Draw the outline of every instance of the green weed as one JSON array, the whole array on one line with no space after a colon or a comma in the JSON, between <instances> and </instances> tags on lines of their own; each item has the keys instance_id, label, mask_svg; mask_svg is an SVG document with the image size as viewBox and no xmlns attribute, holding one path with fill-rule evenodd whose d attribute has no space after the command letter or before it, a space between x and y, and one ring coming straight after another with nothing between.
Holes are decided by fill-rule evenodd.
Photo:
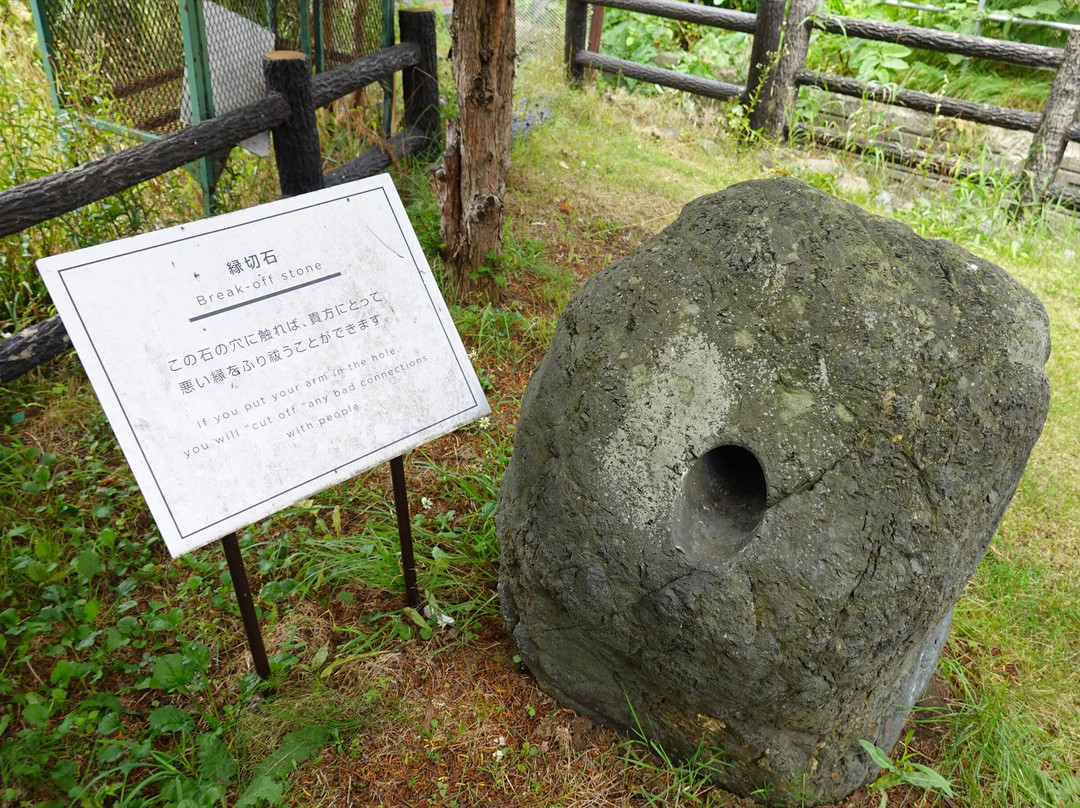
<instances>
[{"instance_id":1,"label":"green weed","mask_svg":"<svg viewBox=\"0 0 1080 808\"><path fill-rule=\"evenodd\" d=\"M869 755L875 764L882 769L882 773L870 787L871 794L880 793L879 808L885 808L888 802L887 790L898 785L906 785L929 791L939 791L949 798L954 796L950 783L942 775L932 768L913 760L909 746L912 734L910 733L903 743L903 752L899 760L893 762L886 752L869 741L860 740L860 744Z\"/></svg>"},{"instance_id":2,"label":"green weed","mask_svg":"<svg viewBox=\"0 0 1080 808\"><path fill-rule=\"evenodd\" d=\"M725 762L723 750L709 748L703 743L686 759L674 759L661 744L644 731L631 705L631 712L635 725L632 731L632 738L622 746L623 760L633 768L659 777L655 783L636 789L648 806L707 806L720 805L725 796L716 786L711 777L720 770L732 764Z\"/></svg>"}]
</instances>

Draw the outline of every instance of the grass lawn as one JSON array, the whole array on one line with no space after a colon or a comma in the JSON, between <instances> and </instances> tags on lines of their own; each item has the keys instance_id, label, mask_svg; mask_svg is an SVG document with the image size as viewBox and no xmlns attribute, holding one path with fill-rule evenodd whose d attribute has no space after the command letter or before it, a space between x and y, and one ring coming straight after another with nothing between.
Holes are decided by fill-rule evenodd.
<instances>
[{"instance_id":1,"label":"grass lawn","mask_svg":"<svg viewBox=\"0 0 1080 808\"><path fill-rule=\"evenodd\" d=\"M901 181L883 163L737 139L729 111L674 94L647 99L603 89L567 90L556 63L531 62L518 70L518 103L542 104L551 117L515 146L506 207L506 290L500 305L452 311L493 406L492 417L413 452L406 460L425 613L405 611L388 468L378 468L249 528L241 538L274 674L268 689L253 674L222 551L216 545L170 560L75 355L67 354L0 390L0 805L602 806L751 804L711 787L695 760L679 766L635 739L618 736L554 704L523 669L498 614L494 505L524 387L546 348L560 309L586 279L672 221L686 201L741 180L788 174L905 221L923 235L950 239L1008 269L1044 301L1052 323L1051 412L1013 505L959 606L928 709L918 712L892 755L902 778L913 779L914 763L932 766L952 783L953 798L903 784L887 792L890 806L1057 807L1080 804L1080 296L1076 282L1080 235L1074 220L1049 210L1012 225L1004 215L1004 188L990 182L946 184L912 175ZM7 332L49 312L31 265L36 256L196 217L198 195L180 172L5 241L0 252L0 324ZM1 182L7 185L82 160L102 143L63 147L27 53L25 20L8 12L0 96L23 99L2 124ZM394 177L437 272L437 210L423 166L402 166ZM238 156L226 184L225 203L238 207L271 198L276 182L267 164ZM347 159L353 138L329 116L324 119L329 160ZM863 789L842 805L878 806L882 796ZM811 156L838 162L827 170Z\"/></svg>"}]
</instances>

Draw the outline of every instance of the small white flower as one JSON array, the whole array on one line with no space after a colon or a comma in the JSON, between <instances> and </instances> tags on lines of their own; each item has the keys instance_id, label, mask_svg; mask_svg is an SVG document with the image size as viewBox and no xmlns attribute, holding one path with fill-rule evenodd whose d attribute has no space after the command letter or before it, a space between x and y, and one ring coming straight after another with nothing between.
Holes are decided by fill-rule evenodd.
<instances>
[{"instance_id":1,"label":"small white flower","mask_svg":"<svg viewBox=\"0 0 1080 808\"><path fill-rule=\"evenodd\" d=\"M493 751L493 758L497 761L501 761L505 755L505 750L501 748Z\"/></svg>"},{"instance_id":2,"label":"small white flower","mask_svg":"<svg viewBox=\"0 0 1080 808\"><path fill-rule=\"evenodd\" d=\"M478 357L478 351L475 349L469 351L468 355L469 359L473 362L477 361Z\"/></svg>"},{"instance_id":3,"label":"small white flower","mask_svg":"<svg viewBox=\"0 0 1080 808\"><path fill-rule=\"evenodd\" d=\"M421 505L424 511L430 510L433 505L434 504L432 500L425 496L421 496Z\"/></svg>"},{"instance_id":4,"label":"small white flower","mask_svg":"<svg viewBox=\"0 0 1080 808\"><path fill-rule=\"evenodd\" d=\"M482 429L488 429L490 426L490 421L489 417L485 416L479 420L479 427Z\"/></svg>"},{"instance_id":5,"label":"small white flower","mask_svg":"<svg viewBox=\"0 0 1080 808\"><path fill-rule=\"evenodd\" d=\"M422 615L429 620L433 620L439 628L445 628L454 624L455 620L448 615L437 610L437 608L430 605L425 605L421 610Z\"/></svg>"}]
</instances>

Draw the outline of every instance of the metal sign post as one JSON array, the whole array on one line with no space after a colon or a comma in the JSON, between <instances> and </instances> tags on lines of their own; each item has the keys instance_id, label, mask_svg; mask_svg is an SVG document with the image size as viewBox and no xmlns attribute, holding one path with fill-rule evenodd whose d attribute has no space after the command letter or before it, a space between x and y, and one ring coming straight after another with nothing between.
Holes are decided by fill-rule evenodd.
<instances>
[{"instance_id":1,"label":"metal sign post","mask_svg":"<svg viewBox=\"0 0 1080 808\"><path fill-rule=\"evenodd\" d=\"M408 607L417 608L420 602L416 576L411 527L411 522L402 455L390 460L396 513L402 557L402 564L405 580L406 600Z\"/></svg>"},{"instance_id":2,"label":"metal sign post","mask_svg":"<svg viewBox=\"0 0 1080 808\"><path fill-rule=\"evenodd\" d=\"M234 589L236 593L240 612L256 672L264 681L270 677L270 668L257 615L255 609L245 568L243 563L236 531L225 536L221 539Z\"/></svg>"}]
</instances>

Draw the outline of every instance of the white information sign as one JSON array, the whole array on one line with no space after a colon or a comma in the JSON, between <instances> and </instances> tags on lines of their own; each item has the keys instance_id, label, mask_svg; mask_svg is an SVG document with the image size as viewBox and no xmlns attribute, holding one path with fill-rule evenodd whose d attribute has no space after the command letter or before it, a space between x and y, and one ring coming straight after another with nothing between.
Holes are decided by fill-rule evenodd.
<instances>
[{"instance_id":1,"label":"white information sign","mask_svg":"<svg viewBox=\"0 0 1080 808\"><path fill-rule=\"evenodd\" d=\"M40 260L37 264L172 555L185 553L488 414L490 409L391 180L383 175L233 213Z\"/></svg>"}]
</instances>

